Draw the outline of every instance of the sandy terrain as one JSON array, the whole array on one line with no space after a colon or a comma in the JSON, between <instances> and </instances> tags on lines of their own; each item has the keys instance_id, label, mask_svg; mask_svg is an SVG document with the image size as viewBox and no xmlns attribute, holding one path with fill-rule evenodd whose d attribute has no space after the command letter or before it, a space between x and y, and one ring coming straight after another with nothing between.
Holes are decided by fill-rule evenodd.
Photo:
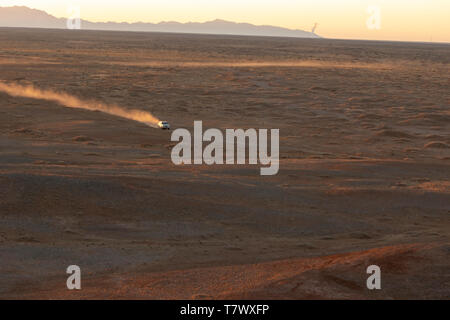
<instances>
[{"instance_id":1,"label":"sandy terrain","mask_svg":"<svg viewBox=\"0 0 450 320\"><path fill-rule=\"evenodd\" d=\"M65 108L53 102L10 96L0 92L0 298L119 298L194 299L236 298L315 299L446 298L450 297L450 45L165 34L16 29L0 28L0 81L63 91L84 99L91 99L149 111L176 127L192 128L194 120L203 120L204 127L224 128L280 128L280 173L275 176L259 176L259 166L174 166L170 159L170 132L149 128L143 124L98 112ZM377 263L382 271L382 291L366 290L366 266ZM74 263L82 268L82 291L66 290L66 268Z\"/></svg>"}]
</instances>

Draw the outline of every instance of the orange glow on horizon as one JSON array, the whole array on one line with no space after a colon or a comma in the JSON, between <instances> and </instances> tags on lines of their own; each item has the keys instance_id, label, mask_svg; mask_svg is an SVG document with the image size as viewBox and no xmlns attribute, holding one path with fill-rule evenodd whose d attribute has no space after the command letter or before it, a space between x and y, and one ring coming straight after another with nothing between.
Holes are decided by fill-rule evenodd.
<instances>
[{"instance_id":1,"label":"orange glow on horizon","mask_svg":"<svg viewBox=\"0 0 450 320\"><path fill-rule=\"evenodd\" d=\"M80 7L82 19L98 22L114 21L119 22L150 22L155 23L163 21L194 22L202 22L220 19L237 22L244 22L260 25L270 25L310 31L314 24L318 23L316 33L324 37L333 38L381 40L421 41L450 42L450 0L399 0L395 1L381 0L344 0L340 1L324 0L309 1L303 0L249 0L245 1L229 0L193 0L188 2L180 0L160 0L144 1L140 0L114 1L99 0L94 2L85 0L81 0L69 2L49 0L3 0L1 6L24 5L33 8L43 10L57 17L67 17L69 5ZM367 22L370 16L367 10L371 6L379 7L381 21L379 29L368 27Z\"/></svg>"}]
</instances>

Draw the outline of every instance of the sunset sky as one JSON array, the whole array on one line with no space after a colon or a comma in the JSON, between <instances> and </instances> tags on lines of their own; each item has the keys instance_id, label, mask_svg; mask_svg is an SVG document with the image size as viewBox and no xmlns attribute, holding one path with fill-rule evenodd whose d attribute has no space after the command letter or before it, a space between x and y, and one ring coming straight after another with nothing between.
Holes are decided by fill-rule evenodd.
<instances>
[{"instance_id":1,"label":"sunset sky","mask_svg":"<svg viewBox=\"0 0 450 320\"><path fill-rule=\"evenodd\" d=\"M0 0L0 6L24 5L29 7L43 10L58 17L68 17L68 6L79 6L81 13L81 18L92 21L145 22L175 21L182 22L194 21L201 22L217 19L221 19L238 22L247 22L259 25L265 24L310 31L315 22L319 24L315 32L322 36L333 38L420 41L431 41L450 42L450 0L287 0L129 0L125 1L111 0L74 0L70 1L40 0L17 1L13 0ZM380 9L380 29L370 28L366 24L370 16L367 11L369 6L374 6Z\"/></svg>"}]
</instances>

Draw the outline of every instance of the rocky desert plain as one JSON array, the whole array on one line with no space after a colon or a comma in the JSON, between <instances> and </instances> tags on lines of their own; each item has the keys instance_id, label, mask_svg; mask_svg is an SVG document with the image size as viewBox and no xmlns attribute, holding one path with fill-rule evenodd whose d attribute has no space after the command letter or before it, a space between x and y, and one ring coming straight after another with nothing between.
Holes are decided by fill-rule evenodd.
<instances>
[{"instance_id":1,"label":"rocky desert plain","mask_svg":"<svg viewBox=\"0 0 450 320\"><path fill-rule=\"evenodd\" d=\"M177 128L192 129L194 120L202 120L204 128L278 128L280 132L280 167L278 175L260 176L260 165L174 165L171 160L171 132L152 128L142 123L100 112L65 107L54 101L14 96L0 91L0 299L449 299L450 291L450 44L440 44L126 32L0 28L0 83L26 86L66 93L82 99L147 111ZM82 273L82 290L67 290L66 267L78 264ZM368 290L366 267L377 264L381 270L382 290Z\"/></svg>"}]
</instances>

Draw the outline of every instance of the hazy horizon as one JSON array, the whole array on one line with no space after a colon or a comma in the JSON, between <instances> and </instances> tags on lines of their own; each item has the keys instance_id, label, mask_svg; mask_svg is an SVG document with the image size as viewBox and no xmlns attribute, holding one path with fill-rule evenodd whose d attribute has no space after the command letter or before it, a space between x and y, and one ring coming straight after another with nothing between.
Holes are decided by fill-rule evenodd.
<instances>
[{"instance_id":1,"label":"hazy horizon","mask_svg":"<svg viewBox=\"0 0 450 320\"><path fill-rule=\"evenodd\" d=\"M272 26L296 30L310 31L317 22L316 34L327 38L373 40L404 41L435 42L450 42L450 21L447 17L450 10L450 2L443 0L399 0L394 3L385 0L369 1L365 0L359 1L353 0L333 1L329 0L305 1L270 0L260 1L249 0L244 2L219 0L213 1L195 0L188 3L178 0L154 1L148 2L137 0L130 0L126 2L113 2L101 0L94 3L83 0L76 1L72 3L48 0L38 1L4 0L1 7L23 6L44 11L58 18L65 18L71 15L70 6L80 7L81 19L93 22L126 22L130 23L141 22L147 23L174 22L184 23L191 22L207 22L217 20L222 20L240 23L247 23L259 26ZM368 21L377 15L378 10L379 24L372 28L368 26Z\"/></svg>"},{"instance_id":2,"label":"hazy horizon","mask_svg":"<svg viewBox=\"0 0 450 320\"><path fill-rule=\"evenodd\" d=\"M218 20L202 23L181 23L175 22L147 23L141 22L135 23L105 22L92 22L88 20L81 19L80 21L73 16L69 19L65 18L58 18L42 10L34 9L24 6L13 6L11 7L0 7L0 27L13 27L62 29L71 28L90 30L117 31L154 32L179 33L204 34L229 35L256 36L286 37L303 38L320 38L315 33L301 30L295 30L273 26L258 26L246 23L238 23L222 20Z\"/></svg>"}]
</instances>

